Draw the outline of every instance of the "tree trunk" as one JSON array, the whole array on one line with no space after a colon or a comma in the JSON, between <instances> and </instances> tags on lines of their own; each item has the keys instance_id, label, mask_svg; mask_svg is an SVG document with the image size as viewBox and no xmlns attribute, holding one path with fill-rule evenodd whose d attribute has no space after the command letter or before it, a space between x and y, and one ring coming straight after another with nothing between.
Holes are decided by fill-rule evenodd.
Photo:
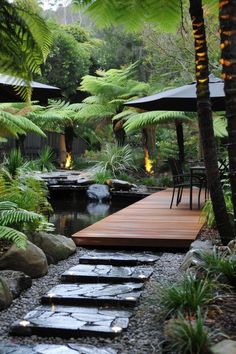
<instances>
[{"instance_id":1,"label":"tree trunk","mask_svg":"<svg viewBox=\"0 0 236 354\"><path fill-rule=\"evenodd\" d=\"M126 138L126 134L124 129L123 126L123 122L124 121L121 120L113 122L113 132L118 146L124 146Z\"/></svg>"},{"instance_id":2,"label":"tree trunk","mask_svg":"<svg viewBox=\"0 0 236 354\"><path fill-rule=\"evenodd\" d=\"M177 141L179 152L179 160L182 162L180 163L184 162L185 158L184 147L184 143L183 126L183 122L177 119L175 121L176 133L177 137Z\"/></svg>"},{"instance_id":3,"label":"tree trunk","mask_svg":"<svg viewBox=\"0 0 236 354\"><path fill-rule=\"evenodd\" d=\"M18 148L21 152L22 156L25 156L25 148L24 144L26 136L27 135L21 134L19 134L18 137L18 139L16 139L15 143L17 150Z\"/></svg>"},{"instance_id":4,"label":"tree trunk","mask_svg":"<svg viewBox=\"0 0 236 354\"><path fill-rule=\"evenodd\" d=\"M157 168L156 164L157 160L156 138L156 137L156 125L150 125L143 128L142 132L145 157L145 170L151 174L155 172L156 172ZM148 163L150 167L147 168Z\"/></svg>"},{"instance_id":5,"label":"tree trunk","mask_svg":"<svg viewBox=\"0 0 236 354\"><path fill-rule=\"evenodd\" d=\"M214 135L212 113L209 89L209 77L208 58L206 38L203 13L202 4L202 0L190 0L190 14L191 18L195 43L196 77L197 85L197 108L199 128L201 137L209 189L218 230L223 244L227 244L234 236L233 230L231 226L227 212L218 169L216 145Z\"/></svg>"},{"instance_id":6,"label":"tree trunk","mask_svg":"<svg viewBox=\"0 0 236 354\"><path fill-rule=\"evenodd\" d=\"M234 217L235 229L236 227L236 1L232 0L230 1L220 1L220 10L219 14L220 24L221 46L222 50L222 57L221 61L223 66L222 69L222 75L224 79L225 100L226 106L226 114L228 129L228 140L229 172L232 195L232 199L234 211Z\"/></svg>"},{"instance_id":7,"label":"tree trunk","mask_svg":"<svg viewBox=\"0 0 236 354\"><path fill-rule=\"evenodd\" d=\"M73 127L69 126L70 127L65 127L65 141L66 151L67 153L72 155L73 145L73 140L75 136L76 138L76 135L75 135Z\"/></svg>"}]
</instances>

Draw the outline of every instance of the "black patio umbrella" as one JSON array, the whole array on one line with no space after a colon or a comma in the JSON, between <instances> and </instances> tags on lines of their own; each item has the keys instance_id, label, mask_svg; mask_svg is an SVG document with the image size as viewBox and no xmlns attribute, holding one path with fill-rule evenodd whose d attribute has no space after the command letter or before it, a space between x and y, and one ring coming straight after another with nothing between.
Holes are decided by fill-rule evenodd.
<instances>
[{"instance_id":1,"label":"black patio umbrella","mask_svg":"<svg viewBox=\"0 0 236 354\"><path fill-rule=\"evenodd\" d=\"M20 101L22 100L20 96L16 94L14 87L15 85L22 86L26 86L25 80L18 79L12 76L0 74L0 102L7 102ZM30 85L32 88L32 100L36 100L43 104L47 102L48 98L61 98L61 93L60 88L53 86L43 84L35 81L31 81Z\"/></svg>"},{"instance_id":2,"label":"black patio umbrella","mask_svg":"<svg viewBox=\"0 0 236 354\"><path fill-rule=\"evenodd\" d=\"M197 112L196 82L159 93L144 97L136 100L130 101L125 103L125 105L142 109L148 111L156 110L171 111L184 111ZM220 79L211 74L209 77L209 84L212 107L213 111L221 111L225 110L225 105L224 82Z\"/></svg>"}]
</instances>

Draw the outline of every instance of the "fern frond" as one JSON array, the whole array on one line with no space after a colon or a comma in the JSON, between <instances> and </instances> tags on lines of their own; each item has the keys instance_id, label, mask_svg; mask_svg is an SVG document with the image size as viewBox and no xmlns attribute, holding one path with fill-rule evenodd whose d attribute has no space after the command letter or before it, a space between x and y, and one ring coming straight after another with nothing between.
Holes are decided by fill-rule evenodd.
<instances>
[{"instance_id":1,"label":"fern frond","mask_svg":"<svg viewBox=\"0 0 236 354\"><path fill-rule=\"evenodd\" d=\"M27 236L23 233L19 231L9 227L5 226L0 226L0 239L2 240L6 240L10 242L15 244L17 248L25 249L27 245Z\"/></svg>"},{"instance_id":2,"label":"fern frond","mask_svg":"<svg viewBox=\"0 0 236 354\"><path fill-rule=\"evenodd\" d=\"M42 218L43 217L39 214L22 209L17 209L13 210L4 210L0 212L0 224L4 226L9 225L16 224L24 222L27 223L32 223L36 221L40 221Z\"/></svg>"},{"instance_id":3,"label":"fern frond","mask_svg":"<svg viewBox=\"0 0 236 354\"><path fill-rule=\"evenodd\" d=\"M131 132L131 131L139 129L148 125L165 124L172 122L173 122L177 119L185 121L189 121L191 119L183 112L161 111L147 111L149 112L139 113L135 113L129 117L129 119L125 122L124 127L126 132Z\"/></svg>"},{"instance_id":4,"label":"fern frond","mask_svg":"<svg viewBox=\"0 0 236 354\"><path fill-rule=\"evenodd\" d=\"M112 121L116 121L122 119L126 119L130 117L128 116L133 116L131 115L138 113L135 110L131 109L128 109L124 110L120 113L116 114L112 119Z\"/></svg>"},{"instance_id":5,"label":"fern frond","mask_svg":"<svg viewBox=\"0 0 236 354\"><path fill-rule=\"evenodd\" d=\"M213 119L213 123L214 131L215 136L220 138L227 137L228 135L227 129L227 125L226 120L222 117L217 117Z\"/></svg>"},{"instance_id":6,"label":"fern frond","mask_svg":"<svg viewBox=\"0 0 236 354\"><path fill-rule=\"evenodd\" d=\"M94 120L102 118L111 117L115 114L115 110L112 106L112 105L107 104L107 105L96 104L92 104L90 105L86 105L76 114L76 118L79 120L83 121Z\"/></svg>"},{"instance_id":7,"label":"fern frond","mask_svg":"<svg viewBox=\"0 0 236 354\"><path fill-rule=\"evenodd\" d=\"M174 0L165 1L161 0L157 1L148 0L140 2L139 0L126 0L125 2L104 0L73 0L73 4L85 8L85 12L91 15L98 27L107 27L114 26L114 24L123 25L127 29L132 31L137 30L143 27L144 23L150 22L156 25L157 24L168 31L175 29L181 18L180 6L178 1Z\"/></svg>"}]
</instances>

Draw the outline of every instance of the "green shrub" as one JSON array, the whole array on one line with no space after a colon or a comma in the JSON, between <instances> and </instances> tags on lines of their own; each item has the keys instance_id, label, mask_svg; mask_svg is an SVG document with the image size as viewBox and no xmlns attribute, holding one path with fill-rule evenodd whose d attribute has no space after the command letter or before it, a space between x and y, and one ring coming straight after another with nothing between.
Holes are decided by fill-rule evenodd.
<instances>
[{"instance_id":1,"label":"green shrub","mask_svg":"<svg viewBox=\"0 0 236 354\"><path fill-rule=\"evenodd\" d=\"M196 278L192 275L185 275L178 282L173 284L169 286L162 287L160 290L160 304L166 316L170 315L174 315L180 312L191 314L197 311L198 308L207 306L214 298L214 291L217 285L215 282L207 278L203 279Z\"/></svg>"},{"instance_id":2,"label":"green shrub","mask_svg":"<svg viewBox=\"0 0 236 354\"><path fill-rule=\"evenodd\" d=\"M106 145L105 149L102 152L100 156L100 162L95 165L95 169L100 172L108 172L112 173L112 176L116 177L120 174L128 172L136 169L133 158L132 149L127 145L121 147L116 145Z\"/></svg>"},{"instance_id":3,"label":"green shrub","mask_svg":"<svg viewBox=\"0 0 236 354\"><path fill-rule=\"evenodd\" d=\"M202 209L201 218L202 220L206 221L206 225L211 228L217 227L216 226L215 217L211 200L208 200L205 204ZM226 205L227 211L229 215L232 225L233 223L233 208L231 192L229 185L229 181L225 181L224 184L223 188L224 192L224 197Z\"/></svg>"},{"instance_id":4,"label":"green shrub","mask_svg":"<svg viewBox=\"0 0 236 354\"><path fill-rule=\"evenodd\" d=\"M231 284L235 286L236 284L236 255L234 254L223 254L215 249L214 249L212 253L206 252L200 252L199 251L198 256L202 263L202 268L206 270L209 274L214 276L218 276L222 274L226 277Z\"/></svg>"},{"instance_id":5,"label":"green shrub","mask_svg":"<svg viewBox=\"0 0 236 354\"><path fill-rule=\"evenodd\" d=\"M193 319L186 319L181 315L176 319L170 320L166 328L166 334L168 342L168 350L174 353L179 354L205 354L210 353L209 346L210 348L210 336L207 330L204 326L204 319L199 309L198 309L196 317Z\"/></svg>"},{"instance_id":6,"label":"green shrub","mask_svg":"<svg viewBox=\"0 0 236 354\"><path fill-rule=\"evenodd\" d=\"M14 178L18 175L19 171L26 167L26 164L20 150L18 149L12 149L9 153L5 158L3 162L3 167L9 174L12 178Z\"/></svg>"},{"instance_id":7,"label":"green shrub","mask_svg":"<svg viewBox=\"0 0 236 354\"><path fill-rule=\"evenodd\" d=\"M108 179L112 178L111 173L108 171L102 171L95 173L93 176L94 181L99 184L104 184Z\"/></svg>"},{"instance_id":8,"label":"green shrub","mask_svg":"<svg viewBox=\"0 0 236 354\"><path fill-rule=\"evenodd\" d=\"M33 170L38 170L44 172L53 171L56 169L55 166L55 155L53 151L49 146L46 146L42 148L42 149L39 153L39 154L38 158L30 162L29 167Z\"/></svg>"}]
</instances>

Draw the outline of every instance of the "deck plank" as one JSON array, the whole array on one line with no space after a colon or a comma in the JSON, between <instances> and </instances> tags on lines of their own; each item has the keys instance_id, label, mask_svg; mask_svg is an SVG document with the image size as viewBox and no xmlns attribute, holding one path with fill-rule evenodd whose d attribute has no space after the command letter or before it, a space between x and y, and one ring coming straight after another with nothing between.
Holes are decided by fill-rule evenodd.
<instances>
[{"instance_id":1,"label":"deck plank","mask_svg":"<svg viewBox=\"0 0 236 354\"><path fill-rule=\"evenodd\" d=\"M135 203L76 233L72 237L75 242L78 246L97 246L104 247L106 246L156 248L188 248L191 243L196 237L202 226L202 222L200 219L200 212L197 208L197 190L193 192L193 210L189 210L189 191L185 189L181 204L177 207L169 208L172 190L168 189L153 194Z\"/></svg>"}]
</instances>

